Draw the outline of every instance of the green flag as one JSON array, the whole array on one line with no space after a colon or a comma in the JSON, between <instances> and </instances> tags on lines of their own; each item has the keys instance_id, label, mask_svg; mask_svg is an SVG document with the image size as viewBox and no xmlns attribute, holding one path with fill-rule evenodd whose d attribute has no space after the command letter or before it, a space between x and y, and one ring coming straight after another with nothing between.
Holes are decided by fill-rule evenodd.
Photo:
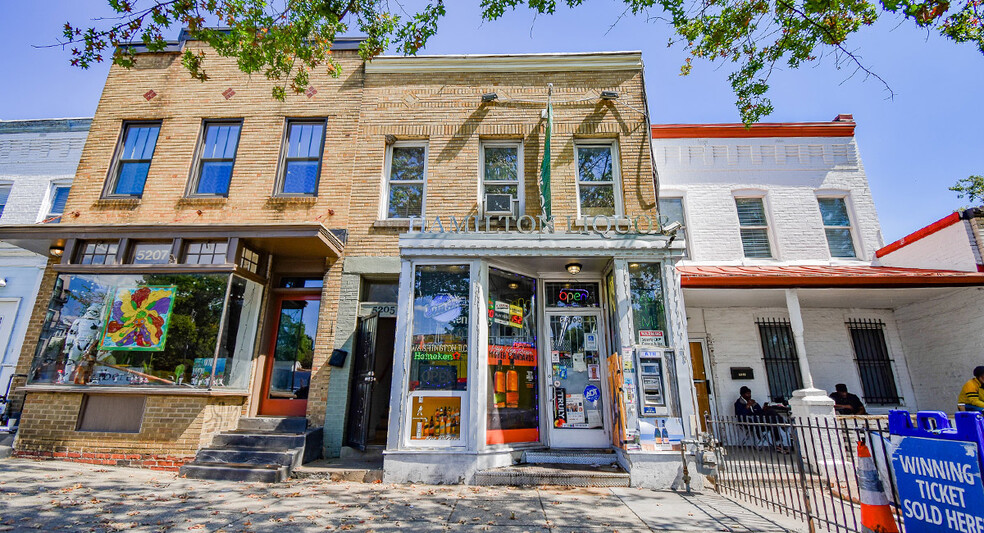
<instances>
[{"instance_id":1,"label":"green flag","mask_svg":"<svg viewBox=\"0 0 984 533\"><path fill-rule=\"evenodd\" d=\"M553 118L552 109L552 105L548 99L546 123L543 159L541 165L539 178L540 196L541 213L547 220L551 220L551 205L550 182L551 165L550 164L550 148Z\"/></svg>"}]
</instances>

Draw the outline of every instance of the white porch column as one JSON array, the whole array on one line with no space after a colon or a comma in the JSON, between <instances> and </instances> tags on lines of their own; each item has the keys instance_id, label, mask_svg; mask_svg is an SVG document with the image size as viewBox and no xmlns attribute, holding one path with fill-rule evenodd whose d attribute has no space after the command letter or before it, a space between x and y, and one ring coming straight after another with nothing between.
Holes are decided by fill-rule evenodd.
<instances>
[{"instance_id":1,"label":"white porch column","mask_svg":"<svg viewBox=\"0 0 984 533\"><path fill-rule=\"evenodd\" d=\"M785 289L787 309L790 317L790 322L802 377L804 388L793 392L793 398L789 400L793 416L799 418L817 416L834 416L834 401L828 397L826 391L815 388L809 365L804 338L804 329L797 289Z\"/></svg>"}]
</instances>

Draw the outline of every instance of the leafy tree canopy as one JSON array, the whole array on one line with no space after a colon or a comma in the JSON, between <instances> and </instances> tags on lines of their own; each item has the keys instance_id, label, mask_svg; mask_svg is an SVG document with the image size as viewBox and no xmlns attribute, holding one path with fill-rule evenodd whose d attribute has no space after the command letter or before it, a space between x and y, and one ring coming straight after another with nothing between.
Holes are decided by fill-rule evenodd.
<instances>
[{"instance_id":1,"label":"leafy tree canopy","mask_svg":"<svg viewBox=\"0 0 984 533\"><path fill-rule=\"evenodd\" d=\"M966 198L972 202L984 203L984 176L978 175L973 175L960 180L953 186L948 189L957 193L958 198Z\"/></svg>"},{"instance_id":2,"label":"leafy tree canopy","mask_svg":"<svg viewBox=\"0 0 984 533\"><path fill-rule=\"evenodd\" d=\"M436 31L446 9L443 0L429 0L419 8L408 11L395 0L360 0L106 0L119 18L99 19L93 27L65 24L62 45L72 46L72 64L84 68L108 58L115 64L126 67L134 65L135 48L124 43L141 42L150 50L163 50L167 43L163 33L176 24L189 29L190 37L206 42L219 56L235 58L244 73L260 73L279 82L272 92L275 98L284 99L288 91L304 92L312 69L323 68L336 77L341 71L330 50L336 35L356 30L367 38L358 51L368 61L391 47L404 54L416 54ZM981 25L983 0L797 0L617 0L624 4L623 15L642 16L670 27L670 45L681 45L686 55L680 72L685 75L693 69L695 59L730 64L732 71L729 77L742 119L750 124L774 110L767 95L770 75L777 66L795 67L827 57L862 74L876 77L848 47L848 39L883 16L891 16L960 43L970 42L984 54L984 32ZM553 14L560 3L576 9L584 0L480 0L484 20L495 21L511 10L524 7L538 14ZM185 51L181 60L193 77L203 81L207 79L206 52Z\"/></svg>"}]
</instances>

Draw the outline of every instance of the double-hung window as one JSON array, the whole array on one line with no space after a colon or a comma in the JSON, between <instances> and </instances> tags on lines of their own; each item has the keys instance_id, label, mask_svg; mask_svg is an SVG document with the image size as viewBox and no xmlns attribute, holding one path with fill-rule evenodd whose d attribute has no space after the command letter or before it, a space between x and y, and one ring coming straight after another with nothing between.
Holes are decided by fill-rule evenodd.
<instances>
[{"instance_id":1,"label":"double-hung window","mask_svg":"<svg viewBox=\"0 0 984 533\"><path fill-rule=\"evenodd\" d=\"M189 192L190 196L228 196L231 178L236 156L241 128L241 121L207 121L203 124L202 137L199 146L199 151Z\"/></svg>"},{"instance_id":2,"label":"double-hung window","mask_svg":"<svg viewBox=\"0 0 984 533\"><path fill-rule=\"evenodd\" d=\"M6 184L0 184L0 216L2 216L4 210L9 198L10 193L12 189L12 185Z\"/></svg>"},{"instance_id":3,"label":"double-hung window","mask_svg":"<svg viewBox=\"0 0 984 533\"><path fill-rule=\"evenodd\" d=\"M772 258L769 236L768 224L763 197L751 197L749 198L735 198L739 221L741 239L745 258Z\"/></svg>"},{"instance_id":4,"label":"double-hung window","mask_svg":"<svg viewBox=\"0 0 984 533\"><path fill-rule=\"evenodd\" d=\"M841 197L827 197L818 199L820 210L830 254L835 258L856 258L856 253L852 236L851 223L845 198Z\"/></svg>"},{"instance_id":5,"label":"double-hung window","mask_svg":"<svg viewBox=\"0 0 984 533\"><path fill-rule=\"evenodd\" d=\"M317 193L323 149L326 123L324 119L292 119L287 122L285 139L283 144L280 174L277 185L276 196L315 196Z\"/></svg>"},{"instance_id":6,"label":"double-hung window","mask_svg":"<svg viewBox=\"0 0 984 533\"><path fill-rule=\"evenodd\" d=\"M106 191L106 196L113 197L138 197L142 196L158 137L160 128L160 122L132 122L124 124L115 162L110 173L110 181Z\"/></svg>"},{"instance_id":7,"label":"double-hung window","mask_svg":"<svg viewBox=\"0 0 984 533\"><path fill-rule=\"evenodd\" d=\"M70 190L70 185L64 184L55 184L52 188L50 204L48 212L43 219L50 222L59 222L64 211L67 200Z\"/></svg>"},{"instance_id":8,"label":"double-hung window","mask_svg":"<svg viewBox=\"0 0 984 533\"><path fill-rule=\"evenodd\" d=\"M592 143L582 142L576 143L578 213L578 217L615 216L622 213L621 194L619 190L619 170L617 162L617 151L615 142L610 141L602 143Z\"/></svg>"},{"instance_id":9,"label":"double-hung window","mask_svg":"<svg viewBox=\"0 0 984 533\"><path fill-rule=\"evenodd\" d=\"M423 143L407 143L399 142L390 146L387 151L386 168L386 181L385 194L386 218L395 219L401 219L423 216L427 166L427 145Z\"/></svg>"},{"instance_id":10,"label":"double-hung window","mask_svg":"<svg viewBox=\"0 0 984 533\"><path fill-rule=\"evenodd\" d=\"M522 155L522 144L518 142L484 142L480 153L481 157L482 181L480 201L484 204L488 195L509 195L512 201L508 207L512 209L513 204L518 206L518 210L514 211L514 215L519 216L525 213ZM486 210L490 210L493 206L486 206Z\"/></svg>"}]
</instances>

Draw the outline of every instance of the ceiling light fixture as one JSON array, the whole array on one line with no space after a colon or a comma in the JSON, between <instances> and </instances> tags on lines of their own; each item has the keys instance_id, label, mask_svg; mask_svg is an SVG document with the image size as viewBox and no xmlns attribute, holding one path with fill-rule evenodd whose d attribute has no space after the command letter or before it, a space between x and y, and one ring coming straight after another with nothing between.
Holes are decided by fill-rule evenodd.
<instances>
[{"instance_id":1,"label":"ceiling light fixture","mask_svg":"<svg viewBox=\"0 0 984 533\"><path fill-rule=\"evenodd\" d=\"M64 247L56 245L52 245L49 249L49 255L56 257L61 257L64 252Z\"/></svg>"},{"instance_id":2,"label":"ceiling light fixture","mask_svg":"<svg viewBox=\"0 0 984 533\"><path fill-rule=\"evenodd\" d=\"M515 290L519 288L519 284L515 282L511 282L507 285L509 289L514 290Z\"/></svg>"},{"instance_id":3,"label":"ceiling light fixture","mask_svg":"<svg viewBox=\"0 0 984 533\"><path fill-rule=\"evenodd\" d=\"M565 265L565 269L573 276L578 274L582 269L582 265L577 262L572 262Z\"/></svg>"}]
</instances>

